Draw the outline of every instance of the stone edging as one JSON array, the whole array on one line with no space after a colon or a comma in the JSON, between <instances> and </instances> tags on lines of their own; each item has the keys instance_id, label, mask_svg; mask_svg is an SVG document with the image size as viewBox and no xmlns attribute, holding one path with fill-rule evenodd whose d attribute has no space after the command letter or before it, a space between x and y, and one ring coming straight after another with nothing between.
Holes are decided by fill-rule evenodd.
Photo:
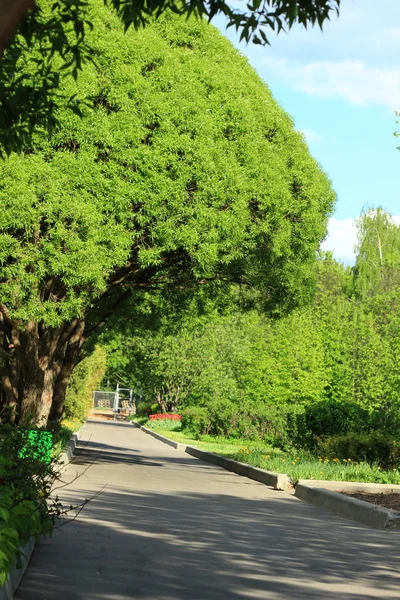
<instances>
[{"instance_id":1,"label":"stone edging","mask_svg":"<svg viewBox=\"0 0 400 600\"><path fill-rule=\"evenodd\" d=\"M15 564L10 571L7 580L0 588L0 600L12 600L19 584L25 572L35 545L35 538L32 536L24 546L19 548L23 555L21 558L22 565L20 569L18 569Z\"/></svg>"},{"instance_id":2,"label":"stone edging","mask_svg":"<svg viewBox=\"0 0 400 600\"><path fill-rule=\"evenodd\" d=\"M78 431L73 434L68 442L66 450L60 454L60 459L63 464L66 465L72 460L78 441L80 437L83 426Z\"/></svg>"},{"instance_id":3,"label":"stone edging","mask_svg":"<svg viewBox=\"0 0 400 600\"><path fill-rule=\"evenodd\" d=\"M21 561L22 564L21 568L17 568L16 563L12 568L5 583L0 588L0 600L12 600L23 576L28 566L35 544L35 538L33 535L25 545L20 547L19 549L22 554ZM63 464L63 467L70 462L73 456L82 428L80 430L72 435L68 443L66 451L61 454L60 457Z\"/></svg>"},{"instance_id":4,"label":"stone edging","mask_svg":"<svg viewBox=\"0 0 400 600\"><path fill-rule=\"evenodd\" d=\"M389 492L400 486L395 486L379 484L369 484L341 482L298 480L295 491L295 496L300 499L325 509L330 510L340 515L373 527L383 529L394 529L400 528L400 513L395 511L344 495L332 489L326 489L328 486L337 490L346 491L384 491Z\"/></svg>"},{"instance_id":5,"label":"stone edging","mask_svg":"<svg viewBox=\"0 0 400 600\"><path fill-rule=\"evenodd\" d=\"M251 479L272 487L277 490L287 490L290 486L291 481L286 474L276 473L251 466L222 456L214 453L201 450L196 447L179 443L169 439L166 437L132 421L131 422L132 425L140 429L147 434L162 442L167 444L175 449L179 449L201 460L214 464L238 475L247 477Z\"/></svg>"}]
</instances>

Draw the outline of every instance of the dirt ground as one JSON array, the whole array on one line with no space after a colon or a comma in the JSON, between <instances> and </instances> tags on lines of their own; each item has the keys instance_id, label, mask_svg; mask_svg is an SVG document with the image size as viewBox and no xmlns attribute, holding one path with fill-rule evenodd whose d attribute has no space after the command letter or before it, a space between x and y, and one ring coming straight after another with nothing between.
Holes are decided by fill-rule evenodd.
<instances>
[{"instance_id":1,"label":"dirt ground","mask_svg":"<svg viewBox=\"0 0 400 600\"><path fill-rule=\"evenodd\" d=\"M355 492L341 492L342 494L365 501L374 504L388 508L400 512L400 493L377 493Z\"/></svg>"},{"instance_id":2,"label":"dirt ground","mask_svg":"<svg viewBox=\"0 0 400 600\"><path fill-rule=\"evenodd\" d=\"M93 411L89 414L89 419L100 420L105 421L114 420L114 414L112 411L108 412L103 411L99 412ZM121 413L117 415L117 420L126 420L126 416L128 416L124 413Z\"/></svg>"}]
</instances>

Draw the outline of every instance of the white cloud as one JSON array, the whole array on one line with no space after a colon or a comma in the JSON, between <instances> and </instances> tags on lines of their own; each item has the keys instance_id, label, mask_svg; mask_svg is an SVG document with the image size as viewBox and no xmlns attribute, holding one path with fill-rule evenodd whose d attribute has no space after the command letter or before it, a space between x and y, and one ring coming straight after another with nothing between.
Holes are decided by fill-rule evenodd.
<instances>
[{"instance_id":1,"label":"white cloud","mask_svg":"<svg viewBox=\"0 0 400 600\"><path fill-rule=\"evenodd\" d=\"M355 224L355 219L351 219L339 220L335 218L330 218L328 226L328 236L321 246L321 250L332 251L336 259L340 260L347 264L354 264L355 255L354 251L357 239L357 232Z\"/></svg>"},{"instance_id":2,"label":"white cloud","mask_svg":"<svg viewBox=\"0 0 400 600\"><path fill-rule=\"evenodd\" d=\"M327 61L318 61L305 64L293 63L286 59L273 57L272 55L263 55L262 62L269 72L280 79L292 85L298 90L314 96L323 97L340 97L353 104L364 106L373 105L385 106L393 110L400 108L400 67L387 68L369 67L359 60Z\"/></svg>"},{"instance_id":3,"label":"white cloud","mask_svg":"<svg viewBox=\"0 0 400 600\"><path fill-rule=\"evenodd\" d=\"M330 218L328 226L328 236L321 246L321 250L332 251L335 258L345 263L350 265L354 264L355 258L355 248L357 241L356 219L346 219L342 220L334 218ZM393 216L392 219L400 227L400 216Z\"/></svg>"},{"instance_id":4,"label":"white cloud","mask_svg":"<svg viewBox=\"0 0 400 600\"><path fill-rule=\"evenodd\" d=\"M314 143L320 143L324 140L323 139L320 134L315 131L311 129L304 129L304 128L299 130L300 132L301 133L305 136L307 143L311 144Z\"/></svg>"}]
</instances>

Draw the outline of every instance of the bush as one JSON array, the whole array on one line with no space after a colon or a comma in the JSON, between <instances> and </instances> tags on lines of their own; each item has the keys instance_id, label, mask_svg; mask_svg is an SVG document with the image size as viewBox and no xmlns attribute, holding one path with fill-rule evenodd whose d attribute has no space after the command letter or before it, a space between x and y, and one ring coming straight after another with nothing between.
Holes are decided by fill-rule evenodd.
<instances>
[{"instance_id":1,"label":"bush","mask_svg":"<svg viewBox=\"0 0 400 600\"><path fill-rule=\"evenodd\" d=\"M153 411L153 403L143 401L138 404L137 409L137 416L141 417L145 416L148 417Z\"/></svg>"},{"instance_id":2,"label":"bush","mask_svg":"<svg viewBox=\"0 0 400 600\"><path fill-rule=\"evenodd\" d=\"M287 410L272 404L257 404L250 402L235 403L229 400L217 400L204 407L190 407L181 411L182 419L182 428L189 430L198 436L203 435L221 436L230 438L257 439L282 447L290 446L287 421Z\"/></svg>"},{"instance_id":3,"label":"bush","mask_svg":"<svg viewBox=\"0 0 400 600\"><path fill-rule=\"evenodd\" d=\"M34 460L48 464L51 460L53 441L51 432L40 430L32 430L19 428L17 431L20 437L21 448L19 451L19 457L23 459Z\"/></svg>"},{"instance_id":4,"label":"bush","mask_svg":"<svg viewBox=\"0 0 400 600\"><path fill-rule=\"evenodd\" d=\"M376 465L385 470L395 469L399 467L400 463L400 443L393 437L381 432L363 433L357 433L353 432L346 435L336 436L332 436L324 440L319 440L317 448L321 456L331 459L336 458L341 460L346 459L350 459L357 462L366 462L370 465Z\"/></svg>"},{"instance_id":5,"label":"bush","mask_svg":"<svg viewBox=\"0 0 400 600\"><path fill-rule=\"evenodd\" d=\"M291 416L290 421L293 428L292 438L295 444L300 447L309 448L315 448L318 439L333 436L346 434L355 431L367 431L370 427L370 414L355 403L349 402L322 401L305 406L303 410Z\"/></svg>"},{"instance_id":6,"label":"bush","mask_svg":"<svg viewBox=\"0 0 400 600\"><path fill-rule=\"evenodd\" d=\"M82 426L81 421L73 420L75 421L64 421L61 423L54 421L48 423L46 429L47 431L51 432L52 436L52 456L55 457L62 453L67 446L70 439L73 434L79 430Z\"/></svg>"},{"instance_id":7,"label":"bush","mask_svg":"<svg viewBox=\"0 0 400 600\"><path fill-rule=\"evenodd\" d=\"M106 352L104 348L99 345L95 347L94 352L75 367L69 384L67 389L66 398L63 415L63 419L85 421L92 407L93 397L93 393L100 385L106 370Z\"/></svg>"},{"instance_id":8,"label":"bush","mask_svg":"<svg viewBox=\"0 0 400 600\"><path fill-rule=\"evenodd\" d=\"M389 409L380 408L382 409L377 410L372 414L370 419L371 423L371 429L377 431L383 431L389 435L397 439L400 439L400 409L397 407L393 407Z\"/></svg>"},{"instance_id":9,"label":"bush","mask_svg":"<svg viewBox=\"0 0 400 600\"><path fill-rule=\"evenodd\" d=\"M146 423L146 427L157 430L170 431L181 431L181 421L176 419L170 420L172 419L163 419L161 420L150 420Z\"/></svg>"},{"instance_id":10,"label":"bush","mask_svg":"<svg viewBox=\"0 0 400 600\"><path fill-rule=\"evenodd\" d=\"M210 423L210 415L208 409L204 407L189 407L184 409L180 411L181 417L181 424L182 428L192 432L193 434L197 436L209 433Z\"/></svg>"},{"instance_id":11,"label":"bush","mask_svg":"<svg viewBox=\"0 0 400 600\"><path fill-rule=\"evenodd\" d=\"M25 543L30 536L51 531L56 517L60 511L58 501L50 498L51 488L58 477L57 470L57 462L50 458L50 449L48 443L51 437L51 433L40 430L28 430L2 425L0 431L0 586L4 583L14 561L19 555L19 547Z\"/></svg>"}]
</instances>

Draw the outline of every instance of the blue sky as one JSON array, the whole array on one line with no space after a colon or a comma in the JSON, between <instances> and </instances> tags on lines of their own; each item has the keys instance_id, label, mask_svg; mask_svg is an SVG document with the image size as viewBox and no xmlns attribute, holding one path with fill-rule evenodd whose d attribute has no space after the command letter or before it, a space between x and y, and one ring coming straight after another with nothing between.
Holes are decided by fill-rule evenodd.
<instances>
[{"instance_id":1,"label":"blue sky","mask_svg":"<svg viewBox=\"0 0 400 600\"><path fill-rule=\"evenodd\" d=\"M342 0L341 15L325 25L324 30L297 28L290 31L288 35L270 36L271 47L262 47L238 42L238 37L233 30L225 31L223 18L214 23L238 47L269 86L276 99L295 120L295 126L305 134L311 151L331 179L338 196L336 211L330 222L328 238L323 247L333 250L337 258L351 263L356 236L354 222L365 205L376 206L381 205L400 220L400 152L396 149L400 142L394 135L397 126L395 111L400 111L400 0L385 0L380 10L375 0Z\"/></svg>"}]
</instances>

